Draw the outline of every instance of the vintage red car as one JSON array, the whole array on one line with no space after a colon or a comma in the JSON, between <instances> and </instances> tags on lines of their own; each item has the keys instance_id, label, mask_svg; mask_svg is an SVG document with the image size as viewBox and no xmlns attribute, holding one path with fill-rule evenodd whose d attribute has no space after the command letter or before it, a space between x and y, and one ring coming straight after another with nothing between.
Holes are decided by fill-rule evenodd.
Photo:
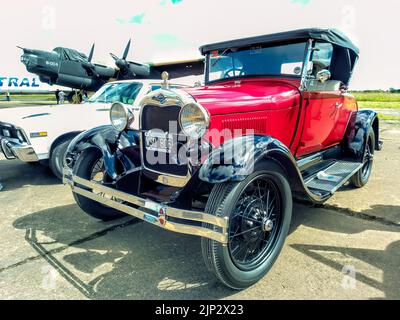
<instances>
[{"instance_id":1,"label":"vintage red car","mask_svg":"<svg viewBox=\"0 0 400 320\"><path fill-rule=\"evenodd\" d=\"M368 182L372 169L374 152L382 147L379 137L379 120L375 111L359 110L355 98L347 92L349 83L360 51L347 37L337 30L306 29L206 45L200 49L206 59L205 86L175 90L169 88L165 73L164 88L147 95L141 103L140 130L132 130L133 115L128 106L118 103L113 106L110 115L113 126L99 127L81 134L69 146L65 160L64 181L71 185L76 201L84 211L96 218L107 220L127 214L171 231L202 237L202 251L207 268L226 286L236 289L246 288L261 279L275 262L284 244L291 222L293 198L320 204L326 201L345 183L350 182L356 187L362 187Z\"/></svg>"}]
</instances>

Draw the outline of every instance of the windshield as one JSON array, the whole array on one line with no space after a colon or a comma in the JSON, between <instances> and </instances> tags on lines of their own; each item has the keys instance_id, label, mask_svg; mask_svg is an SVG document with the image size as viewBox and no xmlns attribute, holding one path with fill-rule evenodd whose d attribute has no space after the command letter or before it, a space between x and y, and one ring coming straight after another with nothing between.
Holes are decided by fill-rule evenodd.
<instances>
[{"instance_id":1,"label":"windshield","mask_svg":"<svg viewBox=\"0 0 400 320\"><path fill-rule=\"evenodd\" d=\"M209 64L207 79L209 81L216 81L224 79L235 78L246 76L260 76L264 75L269 76L301 76L306 46L306 42L276 46L263 47L262 45L249 48L242 48L238 49L230 48L224 50L214 51L208 54L208 66Z\"/></svg>"},{"instance_id":2,"label":"windshield","mask_svg":"<svg viewBox=\"0 0 400 320\"><path fill-rule=\"evenodd\" d=\"M133 104L143 85L140 83L115 83L113 84L108 84L104 85L101 89L94 94L89 101L91 103L112 103L119 102L132 105Z\"/></svg>"}]
</instances>

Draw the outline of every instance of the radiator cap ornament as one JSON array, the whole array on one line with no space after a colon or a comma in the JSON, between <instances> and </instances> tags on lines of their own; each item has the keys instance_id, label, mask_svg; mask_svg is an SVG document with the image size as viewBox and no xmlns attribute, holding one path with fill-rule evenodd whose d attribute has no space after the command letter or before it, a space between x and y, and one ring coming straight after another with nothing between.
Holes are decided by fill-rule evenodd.
<instances>
[{"instance_id":1,"label":"radiator cap ornament","mask_svg":"<svg viewBox=\"0 0 400 320\"><path fill-rule=\"evenodd\" d=\"M165 89L169 89L169 73L165 71L161 74L161 75L163 82L163 88Z\"/></svg>"}]
</instances>

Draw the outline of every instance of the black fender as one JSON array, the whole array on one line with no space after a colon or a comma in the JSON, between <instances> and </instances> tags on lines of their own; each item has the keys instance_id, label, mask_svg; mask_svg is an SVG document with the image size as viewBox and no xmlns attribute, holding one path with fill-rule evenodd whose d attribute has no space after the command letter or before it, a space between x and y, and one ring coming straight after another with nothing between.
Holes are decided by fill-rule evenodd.
<instances>
[{"instance_id":1,"label":"black fender","mask_svg":"<svg viewBox=\"0 0 400 320\"><path fill-rule=\"evenodd\" d=\"M254 172L255 164L264 159L269 159L277 162L282 168L286 172L293 194L296 198L317 203L323 203L327 198L323 198L310 192L305 184L295 158L286 145L270 136L260 136L245 136L236 138L231 140L212 152L209 158L207 159L199 170L198 176L200 180L212 184L231 182L239 182L244 180Z\"/></svg>"},{"instance_id":2,"label":"black fender","mask_svg":"<svg viewBox=\"0 0 400 320\"><path fill-rule=\"evenodd\" d=\"M126 171L133 169L135 166L124 154L118 151L119 148L123 149L140 144L139 143L139 138L137 133L133 131L118 132L112 125L106 125L91 129L80 134L72 140L67 150L64 162L64 164L72 169L78 156L78 155L89 148L97 148L102 152L106 173L107 171L108 176L115 180L118 176L116 168L116 159L119 157L124 166Z\"/></svg>"},{"instance_id":3,"label":"black fender","mask_svg":"<svg viewBox=\"0 0 400 320\"><path fill-rule=\"evenodd\" d=\"M358 161L362 161L365 151L366 143L368 136L369 130L372 128L375 134L375 150L382 150L382 142L380 141L379 122L378 114L372 110L364 109L366 110L361 110L352 114L342 144L342 146L345 156L351 157Z\"/></svg>"}]
</instances>

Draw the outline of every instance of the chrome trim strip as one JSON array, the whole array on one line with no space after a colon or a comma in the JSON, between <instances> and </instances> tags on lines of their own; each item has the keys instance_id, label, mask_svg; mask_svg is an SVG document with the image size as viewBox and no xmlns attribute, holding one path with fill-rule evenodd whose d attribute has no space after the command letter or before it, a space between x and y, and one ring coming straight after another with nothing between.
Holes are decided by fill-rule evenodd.
<instances>
[{"instance_id":1,"label":"chrome trim strip","mask_svg":"<svg viewBox=\"0 0 400 320\"><path fill-rule=\"evenodd\" d=\"M12 160L16 159L15 155L12 152L12 151L7 144L7 141L4 139L0 139L0 149L6 158L8 160Z\"/></svg>"},{"instance_id":2,"label":"chrome trim strip","mask_svg":"<svg viewBox=\"0 0 400 320\"><path fill-rule=\"evenodd\" d=\"M24 162L35 162L39 161L39 159L34 150L31 146L25 143L23 143L23 144L11 141L5 138L0 138L1 149L8 160L12 160L17 158L20 160Z\"/></svg>"},{"instance_id":3,"label":"chrome trim strip","mask_svg":"<svg viewBox=\"0 0 400 320\"><path fill-rule=\"evenodd\" d=\"M307 44L306 51L303 63L303 68L301 77L300 90L305 91L307 91L307 87L308 69L308 65L309 65L313 49L313 41L314 40L310 39Z\"/></svg>"},{"instance_id":4,"label":"chrome trim strip","mask_svg":"<svg viewBox=\"0 0 400 320\"><path fill-rule=\"evenodd\" d=\"M221 218L213 215L198 211L194 211L184 210L163 205L159 203L122 192L105 186L95 182L89 181L73 175L70 169L64 167L63 182L69 184L74 192L90 199L121 211L130 215L168 230L175 232L195 235L207 238L226 244L228 240L227 230L229 226L229 222L228 218ZM155 212L154 221L149 221L147 213L138 209L126 205L119 202L96 194L91 191L82 189L82 187L98 191L112 197L125 202ZM222 228L221 232L214 231L203 227L188 225L181 223L177 223L168 221L168 217L178 218L183 220L201 222ZM163 215L159 214L162 210Z\"/></svg>"},{"instance_id":5,"label":"chrome trim strip","mask_svg":"<svg viewBox=\"0 0 400 320\"><path fill-rule=\"evenodd\" d=\"M318 152L318 153L312 155L301 159L297 161L297 166L298 166L300 171L303 171L320 162L323 160L323 154L322 152Z\"/></svg>"}]
</instances>

